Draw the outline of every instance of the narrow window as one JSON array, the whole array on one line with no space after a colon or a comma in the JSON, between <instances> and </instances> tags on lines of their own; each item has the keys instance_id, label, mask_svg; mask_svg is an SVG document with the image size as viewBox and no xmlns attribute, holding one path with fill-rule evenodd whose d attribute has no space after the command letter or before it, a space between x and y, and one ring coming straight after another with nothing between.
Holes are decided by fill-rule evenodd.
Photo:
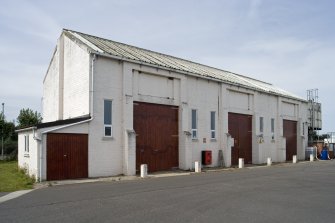
<instances>
[{"instance_id":1,"label":"narrow window","mask_svg":"<svg viewBox=\"0 0 335 223\"><path fill-rule=\"evenodd\" d=\"M192 128L191 132L192 136L192 139L197 139L198 135L197 137L197 110L193 109L192 110L191 114L192 118Z\"/></svg>"},{"instance_id":2,"label":"narrow window","mask_svg":"<svg viewBox=\"0 0 335 223\"><path fill-rule=\"evenodd\" d=\"M275 136L274 131L275 133L275 119L273 118L271 118L271 139L274 140L275 140Z\"/></svg>"},{"instance_id":3,"label":"narrow window","mask_svg":"<svg viewBox=\"0 0 335 223\"><path fill-rule=\"evenodd\" d=\"M211 123L211 139L215 139L216 138L215 129L215 111L211 111L210 113Z\"/></svg>"},{"instance_id":4,"label":"narrow window","mask_svg":"<svg viewBox=\"0 0 335 223\"><path fill-rule=\"evenodd\" d=\"M109 137L113 136L112 135L112 101L108 100L104 100L104 136Z\"/></svg>"},{"instance_id":5,"label":"narrow window","mask_svg":"<svg viewBox=\"0 0 335 223\"><path fill-rule=\"evenodd\" d=\"M260 117L259 122L260 120L260 133L263 133L263 131L264 125L263 127L264 121L263 117Z\"/></svg>"},{"instance_id":6,"label":"narrow window","mask_svg":"<svg viewBox=\"0 0 335 223\"><path fill-rule=\"evenodd\" d=\"M305 123L302 123L302 131L304 137L305 134Z\"/></svg>"},{"instance_id":7,"label":"narrow window","mask_svg":"<svg viewBox=\"0 0 335 223\"><path fill-rule=\"evenodd\" d=\"M25 135L24 138L25 136L25 152L29 153L29 135Z\"/></svg>"}]
</instances>

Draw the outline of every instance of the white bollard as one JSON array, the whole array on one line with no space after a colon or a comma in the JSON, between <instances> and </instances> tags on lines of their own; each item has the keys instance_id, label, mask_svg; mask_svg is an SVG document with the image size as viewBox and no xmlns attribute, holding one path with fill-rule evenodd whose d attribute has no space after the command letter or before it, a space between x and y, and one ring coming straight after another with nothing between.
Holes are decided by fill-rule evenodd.
<instances>
[{"instance_id":1,"label":"white bollard","mask_svg":"<svg viewBox=\"0 0 335 223\"><path fill-rule=\"evenodd\" d=\"M200 173L201 171L201 163L199 161L195 161L195 171L196 173Z\"/></svg>"},{"instance_id":2,"label":"white bollard","mask_svg":"<svg viewBox=\"0 0 335 223\"><path fill-rule=\"evenodd\" d=\"M297 156L295 155L293 155L293 160L292 161L293 163L297 163Z\"/></svg>"},{"instance_id":3,"label":"white bollard","mask_svg":"<svg viewBox=\"0 0 335 223\"><path fill-rule=\"evenodd\" d=\"M267 166L271 166L272 164L272 160L269 156L267 159Z\"/></svg>"},{"instance_id":4,"label":"white bollard","mask_svg":"<svg viewBox=\"0 0 335 223\"><path fill-rule=\"evenodd\" d=\"M141 164L140 168L140 172L141 178L143 178L147 177L148 167L147 169L147 164Z\"/></svg>"},{"instance_id":5,"label":"white bollard","mask_svg":"<svg viewBox=\"0 0 335 223\"><path fill-rule=\"evenodd\" d=\"M244 168L244 158L239 158L239 168Z\"/></svg>"},{"instance_id":6,"label":"white bollard","mask_svg":"<svg viewBox=\"0 0 335 223\"><path fill-rule=\"evenodd\" d=\"M310 162L313 162L314 160L314 155L312 154L310 154Z\"/></svg>"}]
</instances>

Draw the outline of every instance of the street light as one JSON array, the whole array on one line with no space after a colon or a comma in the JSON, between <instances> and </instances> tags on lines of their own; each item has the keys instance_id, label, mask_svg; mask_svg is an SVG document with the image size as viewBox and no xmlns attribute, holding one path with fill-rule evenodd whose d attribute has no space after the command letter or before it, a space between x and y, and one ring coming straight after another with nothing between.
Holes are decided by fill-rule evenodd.
<instances>
[{"instance_id":1,"label":"street light","mask_svg":"<svg viewBox=\"0 0 335 223\"><path fill-rule=\"evenodd\" d=\"M4 128L5 124L4 126L5 122L4 109L4 103L2 103L2 110L3 122L2 126L3 124L2 129L2 148L1 152L2 156L2 160L4 160Z\"/></svg>"}]
</instances>

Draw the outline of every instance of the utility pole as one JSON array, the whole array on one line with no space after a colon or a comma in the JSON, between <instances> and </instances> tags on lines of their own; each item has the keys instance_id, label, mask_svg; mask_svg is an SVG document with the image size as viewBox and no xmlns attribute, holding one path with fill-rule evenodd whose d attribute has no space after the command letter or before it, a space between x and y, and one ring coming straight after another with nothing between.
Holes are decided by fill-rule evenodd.
<instances>
[{"instance_id":1,"label":"utility pole","mask_svg":"<svg viewBox=\"0 0 335 223\"><path fill-rule=\"evenodd\" d=\"M2 148L1 152L2 156L2 160L4 160L4 129L5 123L4 108L4 103L2 103L2 110L3 122L2 126L3 124L2 129Z\"/></svg>"}]
</instances>

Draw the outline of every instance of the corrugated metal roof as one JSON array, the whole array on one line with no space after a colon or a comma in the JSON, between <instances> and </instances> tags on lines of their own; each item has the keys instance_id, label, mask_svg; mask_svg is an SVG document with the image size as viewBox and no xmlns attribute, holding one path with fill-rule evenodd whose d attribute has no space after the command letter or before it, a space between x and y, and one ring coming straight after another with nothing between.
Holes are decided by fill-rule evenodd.
<instances>
[{"instance_id":1,"label":"corrugated metal roof","mask_svg":"<svg viewBox=\"0 0 335 223\"><path fill-rule=\"evenodd\" d=\"M223 82L235 85L244 86L259 91L305 101L306 100L302 98L268 83L248 77L227 71L204 65L198 63L175 57L133 46L98 37L74 31L70 30L64 30L65 33L69 34L88 46L92 50L100 54L110 55L136 62L144 63L188 73L191 73L205 77L216 79Z\"/></svg>"}]
</instances>

